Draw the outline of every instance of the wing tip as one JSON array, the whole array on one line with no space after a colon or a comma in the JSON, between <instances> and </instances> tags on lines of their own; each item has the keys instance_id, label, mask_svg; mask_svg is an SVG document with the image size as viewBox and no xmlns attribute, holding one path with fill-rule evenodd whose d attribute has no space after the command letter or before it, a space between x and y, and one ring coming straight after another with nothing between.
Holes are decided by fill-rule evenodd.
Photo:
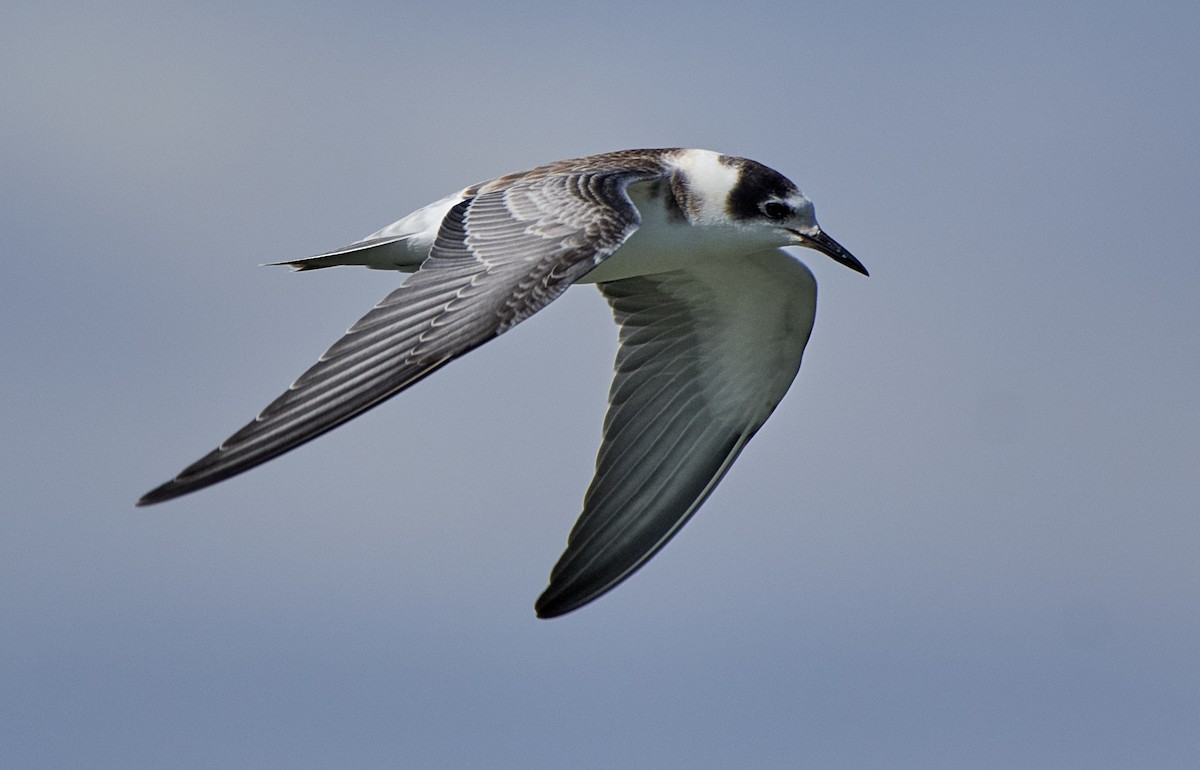
<instances>
[{"instance_id":1,"label":"wing tip","mask_svg":"<svg viewBox=\"0 0 1200 770\"><path fill-rule=\"evenodd\" d=\"M560 596L551 596L549 587L534 604L535 614L538 619L551 619L564 615L581 606L584 602L577 603L566 601Z\"/></svg>"},{"instance_id":2,"label":"wing tip","mask_svg":"<svg viewBox=\"0 0 1200 770\"><path fill-rule=\"evenodd\" d=\"M214 483L220 479L206 479L188 478L181 476L164 483L144 494L137 500L135 507L145 507L168 501Z\"/></svg>"},{"instance_id":3,"label":"wing tip","mask_svg":"<svg viewBox=\"0 0 1200 770\"><path fill-rule=\"evenodd\" d=\"M597 590L594 586L575 587L563 582L556 581L552 578L550 584L536 601L534 607L536 615L539 619L552 619L572 612L592 602L616 586L621 580L608 583Z\"/></svg>"},{"instance_id":4,"label":"wing tip","mask_svg":"<svg viewBox=\"0 0 1200 770\"><path fill-rule=\"evenodd\" d=\"M176 482L172 481L163 484L142 495L135 503L135 507L145 507L166 501L184 493L184 491L176 491Z\"/></svg>"}]
</instances>

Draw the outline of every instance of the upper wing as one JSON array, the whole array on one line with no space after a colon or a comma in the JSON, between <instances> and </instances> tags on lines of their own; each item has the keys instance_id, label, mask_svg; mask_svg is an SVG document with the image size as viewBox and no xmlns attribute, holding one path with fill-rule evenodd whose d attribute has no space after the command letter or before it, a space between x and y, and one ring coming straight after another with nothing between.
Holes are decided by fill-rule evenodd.
<instances>
[{"instance_id":1,"label":"upper wing","mask_svg":"<svg viewBox=\"0 0 1200 770\"><path fill-rule=\"evenodd\" d=\"M639 225L639 215L625 191L631 182L653 176L652 171L615 168L588 173L548 173L518 178L511 185L486 187L452 208L444 219L429 256L421 268L359 321L283 394L221 446L139 500L139 506L163 501L214 483L254 467L329 430L422 379L446 363L503 332L549 303L571 284L615 251Z\"/></svg>"},{"instance_id":2,"label":"upper wing","mask_svg":"<svg viewBox=\"0 0 1200 770\"><path fill-rule=\"evenodd\" d=\"M783 396L797 373L814 318L817 285L807 268L780 250L722 262L710 262L689 270L630 278L599 285L620 325L620 345L595 475L585 498L584 509L568 539L568 545L535 607L540 618L558 616L584 605L617 585L653 556L697 510Z\"/></svg>"}]
</instances>

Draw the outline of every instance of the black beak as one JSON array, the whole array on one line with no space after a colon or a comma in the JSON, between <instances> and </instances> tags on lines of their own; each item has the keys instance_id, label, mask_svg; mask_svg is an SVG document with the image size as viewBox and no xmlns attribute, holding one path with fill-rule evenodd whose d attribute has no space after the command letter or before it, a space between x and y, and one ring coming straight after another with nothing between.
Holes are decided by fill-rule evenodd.
<instances>
[{"instance_id":1,"label":"black beak","mask_svg":"<svg viewBox=\"0 0 1200 770\"><path fill-rule=\"evenodd\" d=\"M818 229L815 235L807 235L795 230L791 230L800 240L800 245L822 252L840 264L868 276L869 274L867 270L858 259L831 237Z\"/></svg>"}]
</instances>

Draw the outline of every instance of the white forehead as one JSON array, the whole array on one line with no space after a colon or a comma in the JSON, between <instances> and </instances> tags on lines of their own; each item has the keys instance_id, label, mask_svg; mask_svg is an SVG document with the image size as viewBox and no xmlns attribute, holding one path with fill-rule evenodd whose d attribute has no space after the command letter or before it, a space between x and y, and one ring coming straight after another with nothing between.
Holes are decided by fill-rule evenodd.
<instances>
[{"instance_id":1,"label":"white forehead","mask_svg":"<svg viewBox=\"0 0 1200 770\"><path fill-rule=\"evenodd\" d=\"M789 202L795 212L795 216L808 219L815 219L815 210L811 201L801 193L797 192L789 198Z\"/></svg>"},{"instance_id":2,"label":"white forehead","mask_svg":"<svg viewBox=\"0 0 1200 770\"><path fill-rule=\"evenodd\" d=\"M692 201L691 212L693 220L718 220L726 217L726 202L741 174L739 166L727 162L720 153L707 150L689 149L675 158L676 165L684 172Z\"/></svg>"}]
</instances>

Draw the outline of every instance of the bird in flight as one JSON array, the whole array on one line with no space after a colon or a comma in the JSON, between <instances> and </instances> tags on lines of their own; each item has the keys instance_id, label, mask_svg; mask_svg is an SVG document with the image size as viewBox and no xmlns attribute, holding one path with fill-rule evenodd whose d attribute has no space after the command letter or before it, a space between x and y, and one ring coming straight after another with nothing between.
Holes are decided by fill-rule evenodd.
<instances>
[{"instance_id":1,"label":"bird in flight","mask_svg":"<svg viewBox=\"0 0 1200 770\"><path fill-rule=\"evenodd\" d=\"M619 347L595 473L566 546L534 608L540 618L562 615L598 598L646 563L694 514L786 393L798 370L814 321L817 285L810 271L781 247L807 246L866 276L864 265L818 226L811 202L783 175L754 161L696 149L626 150L552 163L471 186L440 200L343 249L284 263L300 271L349 264L412 274L352 327L260 415L208 454L138 500L139 506L162 502L237 475L317 437L398 393L540 310L575 283L596 283L619 325Z\"/></svg>"}]
</instances>

